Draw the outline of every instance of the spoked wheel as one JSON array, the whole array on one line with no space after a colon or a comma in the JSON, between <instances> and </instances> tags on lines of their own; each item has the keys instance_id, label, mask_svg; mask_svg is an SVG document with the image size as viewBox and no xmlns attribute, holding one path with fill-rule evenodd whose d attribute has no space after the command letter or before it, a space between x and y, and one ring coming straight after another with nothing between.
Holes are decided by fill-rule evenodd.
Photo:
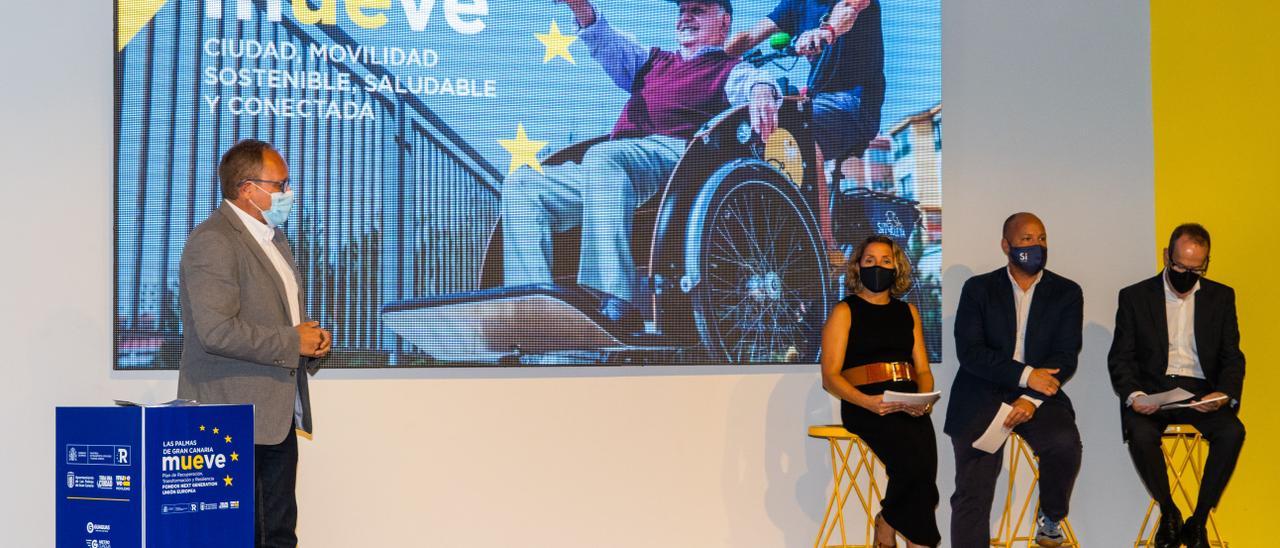
<instances>
[{"instance_id":1,"label":"spoked wheel","mask_svg":"<svg viewBox=\"0 0 1280 548\"><path fill-rule=\"evenodd\" d=\"M701 235L700 280L694 296L694 314L701 339L713 356L733 363L788 362L815 362L818 355L822 324L829 309L821 242L813 216L794 187L771 169L751 168L730 173L720 185L707 208Z\"/></svg>"}]
</instances>

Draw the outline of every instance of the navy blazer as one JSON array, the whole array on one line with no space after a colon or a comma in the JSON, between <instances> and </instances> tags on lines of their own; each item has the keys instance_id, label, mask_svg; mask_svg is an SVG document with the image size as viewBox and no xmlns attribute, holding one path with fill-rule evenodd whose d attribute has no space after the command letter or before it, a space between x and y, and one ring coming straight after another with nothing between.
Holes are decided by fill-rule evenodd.
<instances>
[{"instance_id":1,"label":"navy blazer","mask_svg":"<svg viewBox=\"0 0 1280 548\"><path fill-rule=\"evenodd\" d=\"M1113 342L1108 355L1108 363L1112 384L1123 405L1129 394L1138 391L1156 393L1172 389L1175 385L1167 378L1169 337L1165 304L1163 273L1120 290ZM1198 356L1202 368L1211 387L1228 395L1236 404L1241 400L1246 359L1241 350L1234 289L1208 279L1200 279L1200 290L1195 293L1194 334Z\"/></svg>"},{"instance_id":2,"label":"navy blazer","mask_svg":"<svg viewBox=\"0 0 1280 548\"><path fill-rule=\"evenodd\" d=\"M986 428L1002 403L1012 403L1025 394L1044 401L1044 405L1063 405L1074 416L1069 398L1061 389L1051 398L1028 388L1019 388L1019 382L1025 366L1061 370L1055 376L1065 385L1075 374L1082 344L1083 296L1081 286L1046 269L1034 291L1028 317L1024 342L1024 363L1012 359L1016 343L1017 316L1013 290L1006 266L992 272L972 277L964 285L956 315L954 332L959 368L951 388L944 429L947 434L964 439L976 439Z\"/></svg>"}]
</instances>

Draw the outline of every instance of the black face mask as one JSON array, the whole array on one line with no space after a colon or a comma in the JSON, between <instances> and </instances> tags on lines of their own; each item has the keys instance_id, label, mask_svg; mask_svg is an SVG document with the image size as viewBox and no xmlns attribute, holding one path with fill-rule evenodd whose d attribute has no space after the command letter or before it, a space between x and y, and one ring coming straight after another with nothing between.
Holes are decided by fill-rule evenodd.
<instances>
[{"instance_id":1,"label":"black face mask","mask_svg":"<svg viewBox=\"0 0 1280 548\"><path fill-rule=\"evenodd\" d=\"M897 272L893 269L877 266L861 266L859 272L859 279L862 286L872 293L879 293L890 289L894 284Z\"/></svg>"},{"instance_id":2,"label":"black face mask","mask_svg":"<svg viewBox=\"0 0 1280 548\"><path fill-rule=\"evenodd\" d=\"M1196 284L1200 279L1200 275L1190 271L1179 272L1168 266L1165 270L1168 281L1174 290L1180 294L1184 294L1192 290Z\"/></svg>"}]
</instances>

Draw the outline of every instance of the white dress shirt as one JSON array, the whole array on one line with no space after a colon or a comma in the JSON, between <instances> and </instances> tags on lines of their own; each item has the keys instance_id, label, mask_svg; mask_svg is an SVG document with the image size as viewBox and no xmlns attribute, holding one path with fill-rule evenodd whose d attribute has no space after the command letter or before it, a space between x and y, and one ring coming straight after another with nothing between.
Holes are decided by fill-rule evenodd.
<instances>
[{"instance_id":1,"label":"white dress shirt","mask_svg":"<svg viewBox=\"0 0 1280 548\"><path fill-rule=\"evenodd\" d=\"M1195 293L1199 291L1201 285L1198 281L1189 294L1180 298L1170 285L1166 276L1162 276L1165 299L1165 304L1168 338L1168 366L1166 374L1204 379L1206 378L1198 356L1198 351L1194 331Z\"/></svg>"},{"instance_id":2,"label":"white dress shirt","mask_svg":"<svg viewBox=\"0 0 1280 548\"><path fill-rule=\"evenodd\" d=\"M291 324L295 326L301 323L301 315L298 295L299 289L292 265L286 260L274 243L275 229L254 218L234 204L227 201L255 240L260 246L274 267L284 286L288 301ZM295 424L302 425L302 406L300 392L295 398Z\"/></svg>"},{"instance_id":3,"label":"white dress shirt","mask_svg":"<svg viewBox=\"0 0 1280 548\"><path fill-rule=\"evenodd\" d=\"M1190 293L1180 298L1169 283L1167 273L1161 276L1163 284L1168 338L1168 365L1165 374L1206 379L1198 355L1198 351L1194 330L1195 295L1201 288L1199 280L1193 287ZM1131 405L1135 398L1146 393L1142 391L1135 391L1126 398L1126 405Z\"/></svg>"},{"instance_id":4,"label":"white dress shirt","mask_svg":"<svg viewBox=\"0 0 1280 548\"><path fill-rule=\"evenodd\" d=\"M1035 291L1043 276L1043 271L1037 273L1030 287L1024 291L1013 277L1011 272L1007 270L1013 293L1015 304L1016 318L1015 347L1012 360L1025 364L1025 337L1029 314ZM1026 388L1030 376L1035 367L1026 364L1019 380L1019 387ZM1025 395L1021 397L1031 401L1037 408L1042 404L1042 400Z\"/></svg>"}]
</instances>

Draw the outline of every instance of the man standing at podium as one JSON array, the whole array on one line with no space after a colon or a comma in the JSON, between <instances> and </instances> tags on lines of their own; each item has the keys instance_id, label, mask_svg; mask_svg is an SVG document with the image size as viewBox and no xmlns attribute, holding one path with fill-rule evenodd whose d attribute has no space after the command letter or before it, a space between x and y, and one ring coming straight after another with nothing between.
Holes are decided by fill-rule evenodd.
<instances>
[{"instance_id":1,"label":"man standing at podium","mask_svg":"<svg viewBox=\"0 0 1280 548\"><path fill-rule=\"evenodd\" d=\"M1121 426L1132 459L1143 483L1160 507L1161 517L1154 544L1162 548L1184 544L1190 548L1209 547L1205 526L1209 511L1216 506L1237 462L1245 439L1245 429L1237 414L1245 372L1245 358L1241 350L1233 288L1203 277L1209 268L1210 235L1202 225L1191 223L1176 227L1164 252L1164 270L1158 275L1120 290L1113 342L1107 357L1112 384L1122 403ZM1210 445L1194 513L1184 523L1172 496L1161 445L1164 428L1173 423L1193 425ZM1164 410L1141 396L1169 391L1178 387L1191 393L1197 403L1190 407Z\"/></svg>"},{"instance_id":2,"label":"man standing at podium","mask_svg":"<svg viewBox=\"0 0 1280 548\"><path fill-rule=\"evenodd\" d=\"M184 337L177 396L205 403L250 404L254 406L255 452L255 546L262 547L297 546L295 488L298 452L295 427L310 433L312 427L307 379L330 349L331 335L314 321L306 321L303 287L283 230L279 228L288 218L294 195L287 167L281 155L267 142L244 139L223 154L218 170L223 204L189 234L180 263L180 298Z\"/></svg>"}]
</instances>

